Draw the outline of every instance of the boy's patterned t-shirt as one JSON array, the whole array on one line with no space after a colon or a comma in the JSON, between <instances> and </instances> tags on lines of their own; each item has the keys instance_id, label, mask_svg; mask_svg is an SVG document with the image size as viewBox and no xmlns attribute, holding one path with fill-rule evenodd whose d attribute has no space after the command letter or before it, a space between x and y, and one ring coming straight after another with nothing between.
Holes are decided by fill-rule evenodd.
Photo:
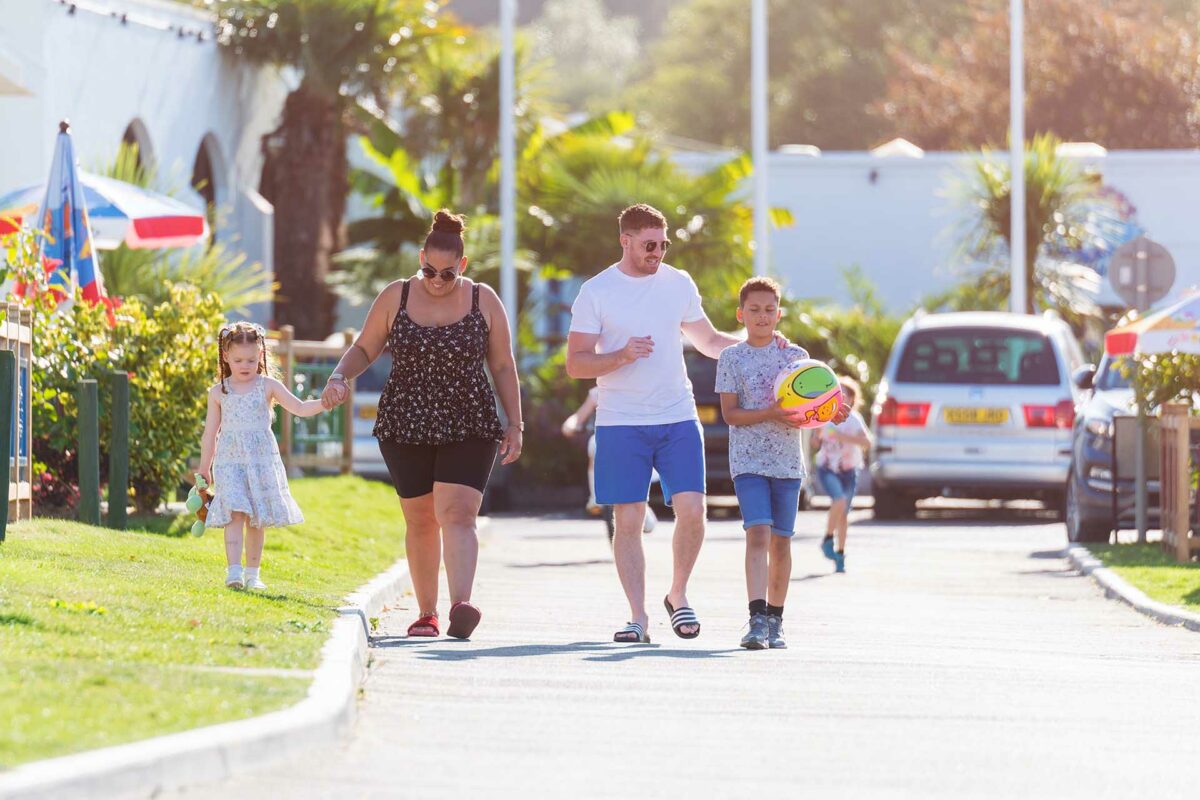
<instances>
[{"instance_id":1,"label":"boy's patterned t-shirt","mask_svg":"<svg viewBox=\"0 0 1200 800\"><path fill-rule=\"evenodd\" d=\"M764 347L754 347L743 341L722 351L718 360L715 390L719 393L737 393L740 408L751 410L767 408L775 403L774 382L780 371L797 359L808 358L808 352L795 344L782 349L773 341ZM779 421L765 421L753 425L729 426L729 460L731 476L753 474L776 478L800 479L805 475L800 430Z\"/></svg>"}]
</instances>

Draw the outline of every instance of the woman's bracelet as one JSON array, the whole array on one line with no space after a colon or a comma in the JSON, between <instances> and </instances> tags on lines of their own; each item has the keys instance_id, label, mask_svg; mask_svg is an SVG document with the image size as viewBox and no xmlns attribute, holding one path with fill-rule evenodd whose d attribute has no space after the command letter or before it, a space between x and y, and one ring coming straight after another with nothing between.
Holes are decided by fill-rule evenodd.
<instances>
[{"instance_id":1,"label":"woman's bracelet","mask_svg":"<svg viewBox=\"0 0 1200 800\"><path fill-rule=\"evenodd\" d=\"M523 433L525 425L524 427L524 421L520 421L522 422L510 423L505 427L510 428L516 428Z\"/></svg>"}]
</instances>

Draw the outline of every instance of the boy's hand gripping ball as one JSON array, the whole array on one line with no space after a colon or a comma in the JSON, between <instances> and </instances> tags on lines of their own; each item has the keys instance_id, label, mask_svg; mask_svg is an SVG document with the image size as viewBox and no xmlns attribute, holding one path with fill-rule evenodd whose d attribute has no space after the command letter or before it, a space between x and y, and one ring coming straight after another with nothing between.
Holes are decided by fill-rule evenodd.
<instances>
[{"instance_id":1,"label":"boy's hand gripping ball","mask_svg":"<svg viewBox=\"0 0 1200 800\"><path fill-rule=\"evenodd\" d=\"M791 363L780 372L775 381L775 396L784 408L792 410L801 428L812 428L819 427L833 420L843 402L841 390L836 374L824 363L814 359L801 359Z\"/></svg>"},{"instance_id":2,"label":"boy's hand gripping ball","mask_svg":"<svg viewBox=\"0 0 1200 800\"><path fill-rule=\"evenodd\" d=\"M207 517L209 506L214 496L203 476L195 472L194 476L196 480L194 485L189 492L185 505L188 511L195 514L199 518L193 524L190 531L193 536L201 536L205 531L205 521Z\"/></svg>"}]
</instances>

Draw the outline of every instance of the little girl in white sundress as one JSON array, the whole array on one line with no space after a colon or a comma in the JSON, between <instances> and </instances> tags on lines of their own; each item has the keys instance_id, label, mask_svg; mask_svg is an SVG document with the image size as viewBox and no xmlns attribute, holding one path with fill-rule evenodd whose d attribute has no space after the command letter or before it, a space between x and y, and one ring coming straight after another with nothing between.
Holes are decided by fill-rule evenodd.
<instances>
[{"instance_id":1,"label":"little girl in white sundress","mask_svg":"<svg viewBox=\"0 0 1200 800\"><path fill-rule=\"evenodd\" d=\"M286 474L271 427L271 403L278 403L295 416L313 416L324 410L320 400L302 401L277 380L268 376L265 332L260 326L244 321L223 326L218 337L220 381L208 391L207 417L202 442L200 472L213 488L214 495L205 523L208 528L223 527L228 568L225 584L228 588L267 589L260 576L260 564L265 541L265 528L299 524L304 519L289 491ZM242 564L243 540L245 547L245 568Z\"/></svg>"}]
</instances>

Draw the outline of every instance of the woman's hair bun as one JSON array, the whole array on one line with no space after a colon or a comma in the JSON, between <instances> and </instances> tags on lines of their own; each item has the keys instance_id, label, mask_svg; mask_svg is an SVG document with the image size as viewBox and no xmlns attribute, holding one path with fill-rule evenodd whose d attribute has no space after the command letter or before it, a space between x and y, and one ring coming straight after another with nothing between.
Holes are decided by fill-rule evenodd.
<instances>
[{"instance_id":1,"label":"woman's hair bun","mask_svg":"<svg viewBox=\"0 0 1200 800\"><path fill-rule=\"evenodd\" d=\"M446 209L441 209L435 214L431 228L431 232L454 234L461 234L465 227L464 218L460 215L454 214Z\"/></svg>"}]
</instances>

